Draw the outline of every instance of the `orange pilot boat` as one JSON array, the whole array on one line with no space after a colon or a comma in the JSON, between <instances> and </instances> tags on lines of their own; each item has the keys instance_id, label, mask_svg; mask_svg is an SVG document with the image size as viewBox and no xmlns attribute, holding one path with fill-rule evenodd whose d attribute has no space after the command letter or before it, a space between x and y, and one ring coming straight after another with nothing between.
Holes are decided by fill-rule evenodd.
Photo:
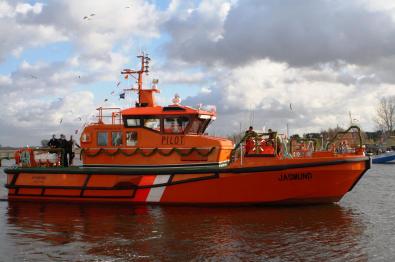
<instances>
[{"instance_id":1,"label":"orange pilot boat","mask_svg":"<svg viewBox=\"0 0 395 262\"><path fill-rule=\"evenodd\" d=\"M154 94L160 91L155 86L144 90L142 78L147 69L148 56L141 55L141 69L137 70L124 69L122 74L131 75L137 74L138 79L138 101L134 107L121 110L117 108L99 108L98 121L85 127L80 137L82 166L64 167L56 165L43 165L34 160L34 151L20 151L18 157L23 158L19 167L5 169L7 176L8 200L13 201L113 202L136 204L141 203L226 205L327 203L339 201L345 194L351 190L370 167L370 158L365 156L359 129L354 126L329 143L325 150L318 150L312 141L292 141L288 142L275 132L263 133L248 131L240 142L235 145L232 140L206 135L205 130L216 117L216 111L191 108L180 104L180 98L174 97L172 105L162 107L155 103ZM353 140L346 144L344 142L347 137Z\"/></svg>"}]
</instances>

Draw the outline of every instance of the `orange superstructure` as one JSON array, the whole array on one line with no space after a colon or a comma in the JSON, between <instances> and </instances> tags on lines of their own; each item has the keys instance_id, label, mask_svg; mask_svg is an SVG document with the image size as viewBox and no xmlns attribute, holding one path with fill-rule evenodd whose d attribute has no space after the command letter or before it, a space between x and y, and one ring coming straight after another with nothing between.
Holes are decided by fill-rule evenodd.
<instances>
[{"instance_id":1,"label":"orange superstructure","mask_svg":"<svg viewBox=\"0 0 395 262\"><path fill-rule=\"evenodd\" d=\"M4 170L8 174L7 185L9 192L9 200L145 203L194 204L237 204L310 203L333 202L340 200L344 194L351 190L370 166L370 159L364 156L364 150L361 143L345 143L345 134L339 146L332 140L332 147L320 151L311 143L307 145L291 141L289 145L275 132L261 134L251 131L236 145L231 140L205 135L205 130L216 117L216 111L197 109L182 105L179 97L175 96L171 105L161 107L155 103L154 94L159 92L155 85L149 89L144 89L142 85L142 77L148 70L149 57L141 55L141 68L137 70L126 69L121 72L126 76L137 75L137 85L138 101L135 107L122 110L118 108L98 108L98 119L84 128L80 138L83 167L37 167L33 165ZM357 132L345 132L352 136L360 131L357 127Z\"/></svg>"}]
</instances>

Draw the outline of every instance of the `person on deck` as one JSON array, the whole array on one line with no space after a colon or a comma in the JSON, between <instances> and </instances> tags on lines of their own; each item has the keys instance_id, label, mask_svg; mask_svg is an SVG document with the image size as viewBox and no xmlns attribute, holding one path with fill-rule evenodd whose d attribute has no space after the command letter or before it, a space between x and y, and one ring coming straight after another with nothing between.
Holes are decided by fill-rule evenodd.
<instances>
[{"instance_id":1,"label":"person on deck","mask_svg":"<svg viewBox=\"0 0 395 262\"><path fill-rule=\"evenodd\" d=\"M65 137L66 136L62 134L60 135L59 144L59 148L63 149L61 155L62 162L64 167L67 167L68 165L68 161L66 149L67 147L67 141Z\"/></svg>"},{"instance_id":2,"label":"person on deck","mask_svg":"<svg viewBox=\"0 0 395 262\"><path fill-rule=\"evenodd\" d=\"M47 144L49 146L47 147L54 148L58 148L59 146L59 140L57 139L55 134L53 134L52 137Z\"/></svg>"},{"instance_id":3,"label":"person on deck","mask_svg":"<svg viewBox=\"0 0 395 262\"><path fill-rule=\"evenodd\" d=\"M73 139L73 137L71 134L70 139L71 140L66 141L66 149L65 151L68 157L68 163L70 167L73 163L73 160L75 156L74 149L75 146L80 147L78 144L77 145Z\"/></svg>"},{"instance_id":4,"label":"person on deck","mask_svg":"<svg viewBox=\"0 0 395 262\"><path fill-rule=\"evenodd\" d=\"M249 151L252 151L255 145L255 140L256 132L254 131L252 126L250 126L248 130L245 132L246 140L245 149L245 153L246 155L252 152Z\"/></svg>"}]
</instances>

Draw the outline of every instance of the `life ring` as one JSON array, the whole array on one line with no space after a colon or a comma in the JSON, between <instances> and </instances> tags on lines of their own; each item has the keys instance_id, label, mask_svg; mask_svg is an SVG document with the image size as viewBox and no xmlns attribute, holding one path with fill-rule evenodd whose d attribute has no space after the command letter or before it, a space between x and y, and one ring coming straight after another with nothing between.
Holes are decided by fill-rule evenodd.
<instances>
[{"instance_id":1,"label":"life ring","mask_svg":"<svg viewBox=\"0 0 395 262\"><path fill-rule=\"evenodd\" d=\"M24 167L34 167L36 164L34 157L34 153L32 149L30 148L25 149L21 150L20 155L20 162L23 168Z\"/></svg>"}]
</instances>

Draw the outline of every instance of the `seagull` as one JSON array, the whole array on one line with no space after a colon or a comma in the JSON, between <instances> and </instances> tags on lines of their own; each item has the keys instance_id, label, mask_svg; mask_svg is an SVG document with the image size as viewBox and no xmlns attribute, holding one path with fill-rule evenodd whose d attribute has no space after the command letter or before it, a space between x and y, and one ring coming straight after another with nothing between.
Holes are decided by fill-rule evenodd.
<instances>
[{"instance_id":1,"label":"seagull","mask_svg":"<svg viewBox=\"0 0 395 262\"><path fill-rule=\"evenodd\" d=\"M84 16L83 19L85 20L89 18L88 16Z\"/></svg>"},{"instance_id":2,"label":"seagull","mask_svg":"<svg viewBox=\"0 0 395 262\"><path fill-rule=\"evenodd\" d=\"M89 15L91 16L89 17L95 16L97 14L93 13Z\"/></svg>"},{"instance_id":3,"label":"seagull","mask_svg":"<svg viewBox=\"0 0 395 262\"><path fill-rule=\"evenodd\" d=\"M117 86L118 88L121 82L119 80L117 83Z\"/></svg>"},{"instance_id":4,"label":"seagull","mask_svg":"<svg viewBox=\"0 0 395 262\"><path fill-rule=\"evenodd\" d=\"M34 75L30 74L29 75L30 77L34 79L38 79L38 77Z\"/></svg>"}]
</instances>

